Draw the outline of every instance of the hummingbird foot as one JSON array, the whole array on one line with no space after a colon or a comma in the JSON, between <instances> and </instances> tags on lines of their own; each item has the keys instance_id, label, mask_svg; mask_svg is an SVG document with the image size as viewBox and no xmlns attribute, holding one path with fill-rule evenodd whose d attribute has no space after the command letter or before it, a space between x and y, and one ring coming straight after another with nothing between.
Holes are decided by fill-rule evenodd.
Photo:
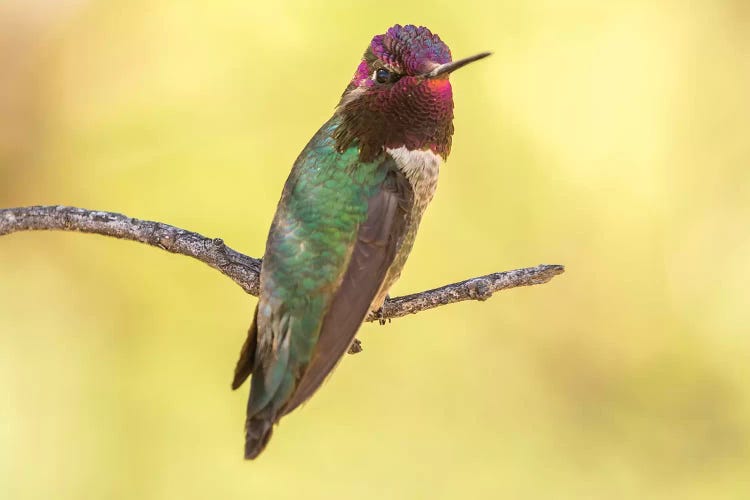
<instances>
[{"instance_id":1,"label":"hummingbird foot","mask_svg":"<svg viewBox=\"0 0 750 500\"><path fill-rule=\"evenodd\" d=\"M391 322L391 318L385 318L383 304L381 307L371 313L374 318L378 320L378 322L381 326ZM386 295L384 303L391 297Z\"/></svg>"}]
</instances>

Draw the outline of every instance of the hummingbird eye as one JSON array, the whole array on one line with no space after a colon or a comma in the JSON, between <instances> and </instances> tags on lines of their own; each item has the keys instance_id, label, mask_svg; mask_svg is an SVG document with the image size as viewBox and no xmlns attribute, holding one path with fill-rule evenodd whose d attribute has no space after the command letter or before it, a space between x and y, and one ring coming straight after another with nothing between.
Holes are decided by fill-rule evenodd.
<instances>
[{"instance_id":1,"label":"hummingbird eye","mask_svg":"<svg viewBox=\"0 0 750 500\"><path fill-rule=\"evenodd\" d=\"M389 83L393 83L401 77L396 73L394 73L384 68L381 68L375 71L374 79L381 84Z\"/></svg>"}]
</instances>

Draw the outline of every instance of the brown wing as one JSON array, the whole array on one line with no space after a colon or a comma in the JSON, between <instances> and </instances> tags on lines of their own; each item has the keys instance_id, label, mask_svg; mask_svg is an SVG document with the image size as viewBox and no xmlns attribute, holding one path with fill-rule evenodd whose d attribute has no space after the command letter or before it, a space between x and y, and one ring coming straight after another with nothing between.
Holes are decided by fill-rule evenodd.
<instances>
[{"instance_id":1,"label":"brown wing","mask_svg":"<svg viewBox=\"0 0 750 500\"><path fill-rule=\"evenodd\" d=\"M369 199L367 218L359 228L356 241L349 264L340 287L334 296L322 324L318 342L313 356L297 386L293 396L283 409L283 415L290 412L314 393L349 347L368 311L369 307L379 290L402 242L413 203L413 193L409 182L391 160L387 163L390 169L379 191Z\"/></svg>"}]
</instances>

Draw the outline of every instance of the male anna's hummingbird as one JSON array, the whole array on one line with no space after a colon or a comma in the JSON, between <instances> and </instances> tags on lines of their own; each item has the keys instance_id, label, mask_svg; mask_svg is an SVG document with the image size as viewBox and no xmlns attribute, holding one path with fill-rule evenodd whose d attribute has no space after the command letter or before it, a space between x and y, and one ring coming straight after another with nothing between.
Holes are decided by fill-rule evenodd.
<instances>
[{"instance_id":1,"label":"male anna's hummingbird","mask_svg":"<svg viewBox=\"0 0 750 500\"><path fill-rule=\"evenodd\" d=\"M254 459L267 445L274 423L312 396L348 349L368 312L380 310L391 285L397 280L413 244L423 212L434 195L440 165L449 155L453 130L453 102L449 73L490 53L484 53L452 62L449 47L425 27L396 25L373 38L334 113L301 152L284 187L268 238L261 269L259 302L237 365L232 386L235 390L252 374L250 395L247 407L245 458Z\"/></svg>"}]
</instances>

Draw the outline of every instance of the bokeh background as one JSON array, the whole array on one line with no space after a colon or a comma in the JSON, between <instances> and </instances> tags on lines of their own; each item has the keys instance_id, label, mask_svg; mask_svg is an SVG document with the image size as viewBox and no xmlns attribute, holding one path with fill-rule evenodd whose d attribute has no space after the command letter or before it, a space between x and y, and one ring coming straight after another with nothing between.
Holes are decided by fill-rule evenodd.
<instances>
[{"instance_id":1,"label":"bokeh background","mask_svg":"<svg viewBox=\"0 0 750 500\"><path fill-rule=\"evenodd\" d=\"M454 150L396 293L409 293L490 272L545 263L566 264L567 272L547 285L503 292L484 303L461 303L360 330L365 352L346 359L308 405L283 420L265 454L253 464L241 460L246 389L230 392L230 377L256 300L203 264L142 245L85 234L23 233L0 238L0 499L163 498L289 498L750 499L750 4L745 0L500 1L404 2L196 0L4 0L0 5L0 206L63 204L116 211L200 231L251 255L259 255L283 182L298 152L331 112L371 37L397 22L428 25L448 42L456 58L491 49L496 55L452 76L456 106Z\"/></svg>"}]
</instances>

